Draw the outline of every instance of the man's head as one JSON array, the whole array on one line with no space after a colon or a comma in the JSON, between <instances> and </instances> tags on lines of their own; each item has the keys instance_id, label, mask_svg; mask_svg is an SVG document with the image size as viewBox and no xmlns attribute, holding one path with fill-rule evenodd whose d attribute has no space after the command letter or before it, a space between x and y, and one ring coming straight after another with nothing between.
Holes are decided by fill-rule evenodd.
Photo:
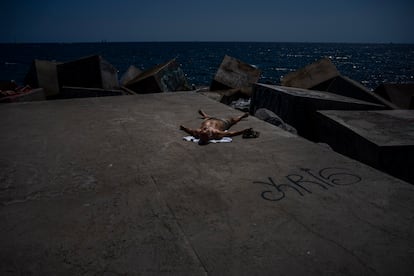
<instances>
[{"instance_id":1,"label":"man's head","mask_svg":"<svg viewBox=\"0 0 414 276\"><path fill-rule=\"evenodd\" d=\"M205 127L206 128L202 128L199 133L199 144L204 145L204 144L208 144L210 142L208 141L212 139L212 131L209 129Z\"/></svg>"}]
</instances>

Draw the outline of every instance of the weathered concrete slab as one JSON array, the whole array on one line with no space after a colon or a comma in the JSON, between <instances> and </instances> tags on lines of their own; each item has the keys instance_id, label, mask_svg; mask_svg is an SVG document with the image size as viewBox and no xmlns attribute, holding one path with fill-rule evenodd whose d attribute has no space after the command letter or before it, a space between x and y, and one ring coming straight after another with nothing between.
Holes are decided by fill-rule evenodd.
<instances>
[{"instance_id":1,"label":"weathered concrete slab","mask_svg":"<svg viewBox=\"0 0 414 276\"><path fill-rule=\"evenodd\" d=\"M25 84L29 85L33 88L43 88L46 97L56 96L59 92L59 86L57 72L57 68L58 62L43 60L34 59L32 64L24 80Z\"/></svg>"},{"instance_id":2,"label":"weathered concrete slab","mask_svg":"<svg viewBox=\"0 0 414 276\"><path fill-rule=\"evenodd\" d=\"M414 172L413 168L414 160L414 111L408 110L390 110L388 111L320 111L321 118L318 125L318 130L321 141L327 143L336 151L405 180L414 184Z\"/></svg>"},{"instance_id":3,"label":"weathered concrete slab","mask_svg":"<svg viewBox=\"0 0 414 276\"><path fill-rule=\"evenodd\" d=\"M383 105L387 107L387 109L399 109L396 105L385 99L371 91L360 83L345 76L341 75L329 80L319 84L311 88L313 90L323 91L327 91L336 94L361 100Z\"/></svg>"},{"instance_id":4,"label":"weathered concrete slab","mask_svg":"<svg viewBox=\"0 0 414 276\"><path fill-rule=\"evenodd\" d=\"M66 86L73 87L100 88L110 90L119 88L118 77L116 68L100 56L95 55L93 56L85 57L80 59L60 64L57 65L58 79L60 87Z\"/></svg>"},{"instance_id":5,"label":"weathered concrete slab","mask_svg":"<svg viewBox=\"0 0 414 276\"><path fill-rule=\"evenodd\" d=\"M414 95L414 83L397 84L385 83L387 84L382 84L375 89L374 93L391 102L399 108L404 109L414 109L414 106L411 106L411 102Z\"/></svg>"},{"instance_id":6,"label":"weathered concrete slab","mask_svg":"<svg viewBox=\"0 0 414 276\"><path fill-rule=\"evenodd\" d=\"M253 117L247 118L233 128L240 129L250 126L262 133L258 139L235 137L232 143L201 146L181 139L184 134L177 128L181 124L196 127L200 122L196 110L200 108L219 117L241 113L198 94L187 92L115 97L76 99L0 106L0 180L0 245L0 274L67 275L93 274L172 275L410 275L414 268L414 235L413 230L414 186L297 137Z\"/></svg>"},{"instance_id":7,"label":"weathered concrete slab","mask_svg":"<svg viewBox=\"0 0 414 276\"><path fill-rule=\"evenodd\" d=\"M293 126L301 136L314 141L318 140L316 129L317 118L316 113L317 110L368 110L383 109L386 107L351 98L345 97L331 93L290 87L260 84L254 85L254 91L251 99L250 114L254 114L257 109L264 108L271 110L281 117L283 121Z\"/></svg>"},{"instance_id":8,"label":"weathered concrete slab","mask_svg":"<svg viewBox=\"0 0 414 276\"><path fill-rule=\"evenodd\" d=\"M315 86L326 81L330 80L335 77L339 76L340 74L336 67L329 58L324 58L295 71L290 73L284 76L281 80L281 85L284 86L295 87L299 88L310 89Z\"/></svg>"},{"instance_id":9,"label":"weathered concrete slab","mask_svg":"<svg viewBox=\"0 0 414 276\"><path fill-rule=\"evenodd\" d=\"M125 84L125 87L137 93L143 93L141 94L150 93L168 92L181 91L187 91L191 90L185 75L183 71L174 58L166 63L155 66L143 72Z\"/></svg>"},{"instance_id":10,"label":"weathered concrete slab","mask_svg":"<svg viewBox=\"0 0 414 276\"><path fill-rule=\"evenodd\" d=\"M390 109L396 109L397 107L389 101L371 91L358 82L340 74L336 67L329 58L324 58L288 74L281 78L281 85L284 86L330 92L336 94L343 96L383 105Z\"/></svg>"},{"instance_id":11,"label":"weathered concrete slab","mask_svg":"<svg viewBox=\"0 0 414 276\"><path fill-rule=\"evenodd\" d=\"M231 89L237 88L238 89L244 88L245 89L250 87L259 80L261 74L261 70L256 67L239 60L231 56L225 55L221 64L218 69L210 86L211 91Z\"/></svg>"}]
</instances>

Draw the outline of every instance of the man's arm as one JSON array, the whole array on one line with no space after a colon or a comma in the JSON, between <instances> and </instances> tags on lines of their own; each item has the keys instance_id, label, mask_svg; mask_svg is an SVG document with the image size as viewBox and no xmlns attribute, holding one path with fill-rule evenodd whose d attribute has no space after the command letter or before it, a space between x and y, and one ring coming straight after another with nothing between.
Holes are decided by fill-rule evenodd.
<instances>
[{"instance_id":1,"label":"man's arm","mask_svg":"<svg viewBox=\"0 0 414 276\"><path fill-rule=\"evenodd\" d=\"M180 130L182 130L191 135L197 138L198 136L198 130L191 129L183 126L184 125L180 125Z\"/></svg>"}]
</instances>

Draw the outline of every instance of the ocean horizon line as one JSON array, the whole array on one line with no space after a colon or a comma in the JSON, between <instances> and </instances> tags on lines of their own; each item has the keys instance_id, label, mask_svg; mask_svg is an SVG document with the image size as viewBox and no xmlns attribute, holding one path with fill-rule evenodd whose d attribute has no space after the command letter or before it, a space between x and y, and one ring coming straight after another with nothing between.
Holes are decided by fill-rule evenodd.
<instances>
[{"instance_id":1,"label":"ocean horizon line","mask_svg":"<svg viewBox=\"0 0 414 276\"><path fill-rule=\"evenodd\" d=\"M238 40L233 41L217 40L218 41L208 40L181 40L165 40L131 41L112 41L103 40L99 41L77 41L69 42L49 41L27 42L0 42L0 44L6 45L15 44L110 44L108 43L115 44L142 43L207 43L205 44L212 43L253 43L284 44L331 44L362 45L360 44L367 45L414 45L414 42L410 43L406 42L334 42L336 41L329 42L307 41L236 41Z\"/></svg>"}]
</instances>

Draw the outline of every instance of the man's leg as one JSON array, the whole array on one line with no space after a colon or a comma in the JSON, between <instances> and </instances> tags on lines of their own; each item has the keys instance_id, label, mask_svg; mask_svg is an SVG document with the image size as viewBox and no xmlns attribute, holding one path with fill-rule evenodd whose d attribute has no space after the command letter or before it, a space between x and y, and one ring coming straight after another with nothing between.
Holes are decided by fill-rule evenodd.
<instances>
[{"instance_id":1,"label":"man's leg","mask_svg":"<svg viewBox=\"0 0 414 276\"><path fill-rule=\"evenodd\" d=\"M198 112L203 118L203 119L207 119L212 117L208 115L205 113L205 112L200 109Z\"/></svg>"},{"instance_id":2,"label":"man's leg","mask_svg":"<svg viewBox=\"0 0 414 276\"><path fill-rule=\"evenodd\" d=\"M249 115L248 113L244 113L243 115L237 117L233 117L228 120L229 124L229 127L227 128L229 128L240 121L244 118L248 117Z\"/></svg>"}]
</instances>

